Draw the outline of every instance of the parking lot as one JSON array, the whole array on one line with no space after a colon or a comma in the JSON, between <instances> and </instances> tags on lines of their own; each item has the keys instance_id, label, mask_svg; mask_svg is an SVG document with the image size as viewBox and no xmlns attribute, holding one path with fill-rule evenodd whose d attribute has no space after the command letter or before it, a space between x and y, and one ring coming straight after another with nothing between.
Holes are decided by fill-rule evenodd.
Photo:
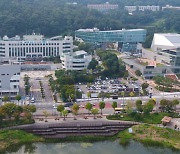
<instances>
[{"instance_id":1,"label":"parking lot","mask_svg":"<svg viewBox=\"0 0 180 154\"><path fill-rule=\"evenodd\" d=\"M123 91L128 92L134 91L135 92L139 92L140 89L141 91L141 86L138 84L134 82L126 83L125 83L118 79L111 80L107 79L108 80L98 80L92 84L90 85L83 85L81 84L77 85L78 90L84 94L87 94L89 91L92 95L92 93L99 93L103 92L104 93L108 93L115 94Z\"/></svg>"}]
</instances>

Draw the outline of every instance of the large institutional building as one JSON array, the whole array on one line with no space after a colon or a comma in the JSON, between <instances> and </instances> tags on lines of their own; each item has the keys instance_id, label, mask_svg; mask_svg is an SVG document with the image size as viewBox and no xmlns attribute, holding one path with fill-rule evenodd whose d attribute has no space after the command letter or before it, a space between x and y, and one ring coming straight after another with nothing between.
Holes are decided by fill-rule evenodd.
<instances>
[{"instance_id":1,"label":"large institutional building","mask_svg":"<svg viewBox=\"0 0 180 154\"><path fill-rule=\"evenodd\" d=\"M5 36L0 41L0 59L1 57L10 58L16 58L20 61L27 60L31 60L42 59L43 57L58 56L62 55L63 53L67 53L72 51L73 49L73 38L70 36L66 36L63 38L60 36L58 36L50 38L46 38L42 35L39 35L34 34L30 35L25 35L21 38L20 36L16 35L16 36L12 38L7 38L9 37Z\"/></svg>"},{"instance_id":2,"label":"large institutional building","mask_svg":"<svg viewBox=\"0 0 180 154\"><path fill-rule=\"evenodd\" d=\"M146 30L144 29L133 29L125 30L127 29L118 30L100 31L99 29L95 28L93 29L80 29L75 32L76 41L77 40L82 40L82 41L94 44L101 44L114 43L118 42L119 46L122 51L130 51L135 52L137 49L137 44L140 43L145 42L146 36Z\"/></svg>"},{"instance_id":3,"label":"large institutional building","mask_svg":"<svg viewBox=\"0 0 180 154\"><path fill-rule=\"evenodd\" d=\"M15 97L19 92L20 73L20 65L15 65L7 64L1 65L0 63L0 99L5 96L11 97Z\"/></svg>"},{"instance_id":4,"label":"large institutional building","mask_svg":"<svg viewBox=\"0 0 180 154\"><path fill-rule=\"evenodd\" d=\"M171 66L174 73L180 73L180 34L174 33L157 33L153 35L155 36L154 37L152 43L151 48L157 55L153 57L156 61L160 60L159 61Z\"/></svg>"}]
</instances>

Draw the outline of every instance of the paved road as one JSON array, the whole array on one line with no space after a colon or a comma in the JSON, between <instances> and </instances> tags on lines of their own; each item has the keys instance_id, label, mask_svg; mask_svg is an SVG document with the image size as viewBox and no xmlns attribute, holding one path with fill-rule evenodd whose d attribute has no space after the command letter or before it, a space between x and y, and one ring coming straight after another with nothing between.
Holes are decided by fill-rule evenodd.
<instances>
[{"instance_id":1,"label":"paved road","mask_svg":"<svg viewBox=\"0 0 180 154\"><path fill-rule=\"evenodd\" d=\"M30 91L31 89L31 95L34 96L36 102L42 102L42 98L40 90L39 80L33 79L35 78L30 78L30 83L31 87Z\"/></svg>"}]
</instances>

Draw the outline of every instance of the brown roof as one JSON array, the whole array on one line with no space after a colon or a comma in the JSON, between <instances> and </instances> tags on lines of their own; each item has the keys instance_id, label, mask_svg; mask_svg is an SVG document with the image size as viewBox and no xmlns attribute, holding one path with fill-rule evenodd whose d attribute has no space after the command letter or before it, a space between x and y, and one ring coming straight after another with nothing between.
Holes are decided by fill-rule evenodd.
<instances>
[{"instance_id":1,"label":"brown roof","mask_svg":"<svg viewBox=\"0 0 180 154\"><path fill-rule=\"evenodd\" d=\"M169 123L170 122L172 118L170 117L165 116L161 121L164 122Z\"/></svg>"},{"instance_id":2,"label":"brown roof","mask_svg":"<svg viewBox=\"0 0 180 154\"><path fill-rule=\"evenodd\" d=\"M173 80L178 80L178 77L174 74L166 74L165 76Z\"/></svg>"}]
</instances>

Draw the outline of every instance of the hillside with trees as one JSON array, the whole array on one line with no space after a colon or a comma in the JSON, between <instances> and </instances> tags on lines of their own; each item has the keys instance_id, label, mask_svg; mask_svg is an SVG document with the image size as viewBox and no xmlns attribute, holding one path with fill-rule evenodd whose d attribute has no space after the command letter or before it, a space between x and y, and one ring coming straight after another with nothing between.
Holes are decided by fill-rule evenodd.
<instances>
[{"instance_id":1,"label":"hillside with trees","mask_svg":"<svg viewBox=\"0 0 180 154\"><path fill-rule=\"evenodd\" d=\"M74 35L74 31L81 28L91 28L96 27L102 30L118 29L127 28L125 29L134 28L143 28L147 29L147 39L144 45L146 47L150 47L151 40L154 32L175 32L180 33L180 26L179 28L180 21L180 16L179 11L170 11L170 10L155 12L148 11L140 12L135 12L133 16L129 15L127 11L123 9L124 5L147 5L145 4L163 5L167 4L174 5L180 5L180 1L176 0L146 0L148 1L140 0L132 0L128 1L124 0L111 0L108 2L117 3L118 1L120 8L111 12L104 14L95 10L90 10L86 8L86 3L102 3L106 1L102 0L82 1L78 0L78 5L70 5L66 3L72 0L32 0L8 0L8 4L6 0L0 0L0 37L7 35L11 37L15 35L31 34L32 32L41 33L48 37L56 35Z\"/></svg>"}]
</instances>

